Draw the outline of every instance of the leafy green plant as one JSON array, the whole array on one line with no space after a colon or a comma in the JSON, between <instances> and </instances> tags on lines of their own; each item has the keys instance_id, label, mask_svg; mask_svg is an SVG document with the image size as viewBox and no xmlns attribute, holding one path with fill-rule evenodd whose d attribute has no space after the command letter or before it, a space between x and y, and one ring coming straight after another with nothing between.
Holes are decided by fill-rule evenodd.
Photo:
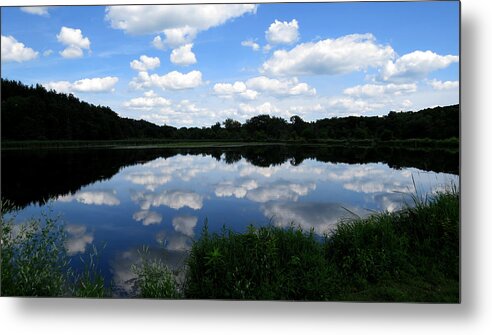
<instances>
[{"instance_id":1,"label":"leafy green plant","mask_svg":"<svg viewBox=\"0 0 492 335\"><path fill-rule=\"evenodd\" d=\"M415 195L415 204L393 213L378 213L365 218L358 218L341 222L333 232L321 239L312 232L305 232L295 226L285 229L272 226L257 228L250 226L245 233L238 233L224 228L221 233L210 233L206 223L200 239L194 242L187 262L188 270L186 274L185 291L186 298L203 298L267 300L312 300L401 301L459 302L459 195L455 188L426 198Z\"/></svg>"},{"instance_id":2,"label":"leafy green plant","mask_svg":"<svg viewBox=\"0 0 492 335\"><path fill-rule=\"evenodd\" d=\"M53 218L50 213L43 213L40 219L31 219L21 224L14 224L13 220L16 209L9 201L1 201L2 214L0 219L2 228L1 245L1 284L0 291L2 296L27 296L50 297L68 296L83 297L103 297L110 294L104 286L103 278L97 267L97 249L93 246L93 252L89 254L89 260L80 258L85 265L83 272L78 274L70 265L70 258L65 247L66 235L63 224L59 222L59 218ZM6 218L8 213L11 218Z\"/></svg>"},{"instance_id":3,"label":"leafy green plant","mask_svg":"<svg viewBox=\"0 0 492 335\"><path fill-rule=\"evenodd\" d=\"M177 280L171 270L159 259L151 258L148 251L148 247L143 247L139 252L142 261L139 265L134 264L131 268L133 272L137 275L136 284L138 295L143 298L177 299L181 297L181 293L179 292Z\"/></svg>"}]
</instances>

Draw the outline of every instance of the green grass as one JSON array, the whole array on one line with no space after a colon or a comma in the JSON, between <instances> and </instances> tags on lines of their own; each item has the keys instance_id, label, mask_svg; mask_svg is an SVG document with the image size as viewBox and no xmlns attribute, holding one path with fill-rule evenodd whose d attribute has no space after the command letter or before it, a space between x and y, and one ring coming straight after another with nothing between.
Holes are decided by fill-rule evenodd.
<instances>
[{"instance_id":1,"label":"green grass","mask_svg":"<svg viewBox=\"0 0 492 335\"><path fill-rule=\"evenodd\" d=\"M97 267L97 251L95 247L87 260L82 258L86 268L80 273L74 271L70 264L70 260L65 247L66 235L62 225L58 223L58 218L53 218L49 215L44 213L41 219L31 219L22 224L13 225L13 219L5 219L5 213L15 213L16 209L10 202L1 201L1 275L0 294L4 296L55 297L63 296L86 297L104 297L110 294L104 286L103 279Z\"/></svg>"},{"instance_id":2,"label":"green grass","mask_svg":"<svg viewBox=\"0 0 492 335\"><path fill-rule=\"evenodd\" d=\"M143 298L175 299L184 297L178 289L179 286L175 276L169 268L160 260L150 258L147 247L144 247L139 253L143 262L138 265L134 264L131 268L133 273L137 276L136 280L137 296Z\"/></svg>"},{"instance_id":3,"label":"green grass","mask_svg":"<svg viewBox=\"0 0 492 335\"><path fill-rule=\"evenodd\" d=\"M226 230L219 234L211 234L205 229L200 239L194 243L188 261L185 291L186 297L197 298L272 300L390 301L427 302L459 302L459 197L457 192L449 191L425 200L416 199L415 206L406 208L396 213L383 213L341 223L334 232L321 241L312 234L293 227L287 230L271 226L256 229L252 227L245 233L241 234Z\"/></svg>"},{"instance_id":4,"label":"green grass","mask_svg":"<svg viewBox=\"0 0 492 335\"><path fill-rule=\"evenodd\" d=\"M333 232L323 238L295 227L284 229L272 226L257 228L250 226L246 232L240 233L225 228L219 233L209 233L206 223L200 238L194 242L183 273L184 283L178 283L177 276L163 262L151 258L146 247L141 252L141 261L131 267L136 276L137 296L145 298L166 298L273 300L305 300L399 302L425 302L456 303L460 301L459 278L459 193L454 189L423 199L416 192L413 205L393 213L379 213L368 217L341 222ZM1 294L9 296L55 296L102 297L110 295L97 268L98 251L94 248L82 273L76 274L70 266L63 241L65 237L62 227L48 217L15 226L2 215ZM8 203L2 203L2 213L13 210Z\"/></svg>"}]
</instances>

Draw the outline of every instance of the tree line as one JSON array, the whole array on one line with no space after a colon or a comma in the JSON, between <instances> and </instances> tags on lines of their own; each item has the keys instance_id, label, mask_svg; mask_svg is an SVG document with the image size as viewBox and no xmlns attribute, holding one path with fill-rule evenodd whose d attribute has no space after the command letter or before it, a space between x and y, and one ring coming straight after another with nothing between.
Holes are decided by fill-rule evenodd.
<instances>
[{"instance_id":1,"label":"tree line","mask_svg":"<svg viewBox=\"0 0 492 335\"><path fill-rule=\"evenodd\" d=\"M144 120L137 120L121 117L108 107L94 105L80 100L72 94L64 94L49 90L40 85L27 86L18 81L1 79L1 122L2 140L100 140L145 139L200 140L276 141L289 141L353 139L392 140L419 139L423 138L439 140L459 137L459 105L430 108L415 112L391 112L384 116L355 116L327 118L309 122L296 115L287 120L280 117L265 115L254 116L243 123L229 118L222 123L218 122L210 127L186 127L178 128L166 125L160 126Z\"/></svg>"}]
</instances>

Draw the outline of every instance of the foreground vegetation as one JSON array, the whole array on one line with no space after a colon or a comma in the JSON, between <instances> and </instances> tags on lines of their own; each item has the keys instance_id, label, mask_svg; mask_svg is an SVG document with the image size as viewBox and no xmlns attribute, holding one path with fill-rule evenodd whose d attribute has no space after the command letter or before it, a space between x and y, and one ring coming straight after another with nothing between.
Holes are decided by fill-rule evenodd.
<instances>
[{"instance_id":1,"label":"foreground vegetation","mask_svg":"<svg viewBox=\"0 0 492 335\"><path fill-rule=\"evenodd\" d=\"M455 192L438 195L426 201L417 201L416 206L396 213L385 213L341 223L333 233L320 241L312 232L308 233L294 227L286 230L274 227L251 228L245 233L241 234L226 230L219 234L210 234L205 230L201 238L193 245L188 262L189 269L186 277L185 294L187 298L213 298L224 299L372 301L455 302L459 302L459 195Z\"/></svg>"},{"instance_id":2,"label":"foreground vegetation","mask_svg":"<svg viewBox=\"0 0 492 335\"><path fill-rule=\"evenodd\" d=\"M84 270L77 272L70 266L70 259L64 244L66 236L62 226L56 220L45 214L42 219L32 219L21 225L14 225L11 219L5 219L5 213L15 211L15 207L7 201L1 201L1 279L0 292L2 296L26 296L49 297L67 296L78 297L103 297L108 295L109 291L104 285L104 281L97 265L97 250L95 246L87 259L82 259Z\"/></svg>"},{"instance_id":3,"label":"foreground vegetation","mask_svg":"<svg viewBox=\"0 0 492 335\"><path fill-rule=\"evenodd\" d=\"M80 100L71 94L65 94L49 91L40 85L28 86L16 81L1 79L2 95L1 107L2 140L30 141L74 140L79 141L144 139L161 140L219 140L252 142L257 141L290 141L301 142L351 140L385 141L419 139L436 140L459 139L459 105L432 108L414 112L399 113L392 111L384 116L337 117L322 119L310 122L304 121L300 116L294 115L288 120L279 117L267 115L256 115L243 123L229 118L211 126L178 128L167 125L160 126L146 121L123 118L108 107L96 106Z\"/></svg>"},{"instance_id":4,"label":"foreground vegetation","mask_svg":"<svg viewBox=\"0 0 492 335\"><path fill-rule=\"evenodd\" d=\"M382 213L363 218L343 222L329 235L321 238L312 232L306 232L294 227L283 229L271 226L258 228L250 227L247 232L239 233L225 229L220 233L209 233L206 225L200 238L194 242L188 260L183 282L179 284L175 276L163 263L144 256L141 264L131 267L137 276L136 284L139 296L149 298L188 298L221 299L277 300L381 301L435 302L456 303L460 301L459 278L459 194L455 191L450 191L422 200L415 197L415 205L394 213ZM40 229L30 243L20 239L20 247L14 248L8 243L2 250L2 295L61 295L79 290L82 285L94 285L93 277L87 275L84 284L68 286L77 288L71 291L66 289L68 282L64 274L66 264L56 257L62 246L50 237L49 230ZM2 244L6 235L11 234L11 228L3 228ZM57 245L54 250L50 244ZM103 292L98 290L88 292Z\"/></svg>"}]
</instances>

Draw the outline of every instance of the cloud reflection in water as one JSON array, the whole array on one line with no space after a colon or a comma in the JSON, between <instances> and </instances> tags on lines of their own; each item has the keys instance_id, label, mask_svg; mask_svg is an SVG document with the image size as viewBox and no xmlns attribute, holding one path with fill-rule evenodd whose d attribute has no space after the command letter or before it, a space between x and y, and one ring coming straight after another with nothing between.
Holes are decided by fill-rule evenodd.
<instances>
[{"instance_id":1,"label":"cloud reflection in water","mask_svg":"<svg viewBox=\"0 0 492 335\"><path fill-rule=\"evenodd\" d=\"M85 253L87 245L92 243L94 239L92 232L87 232L87 228L85 225L69 224L65 226L65 231L67 234L67 238L65 242L65 246L67 250L68 255L72 256L79 253Z\"/></svg>"},{"instance_id":2,"label":"cloud reflection in water","mask_svg":"<svg viewBox=\"0 0 492 335\"><path fill-rule=\"evenodd\" d=\"M286 228L292 225L298 226L307 231L314 229L315 233L320 234L327 233L335 228L340 219L352 218L356 217L352 212L360 216L367 215L368 212L354 207L346 209L342 205L334 203L306 202L270 202L262 206L263 214L277 226Z\"/></svg>"}]
</instances>

